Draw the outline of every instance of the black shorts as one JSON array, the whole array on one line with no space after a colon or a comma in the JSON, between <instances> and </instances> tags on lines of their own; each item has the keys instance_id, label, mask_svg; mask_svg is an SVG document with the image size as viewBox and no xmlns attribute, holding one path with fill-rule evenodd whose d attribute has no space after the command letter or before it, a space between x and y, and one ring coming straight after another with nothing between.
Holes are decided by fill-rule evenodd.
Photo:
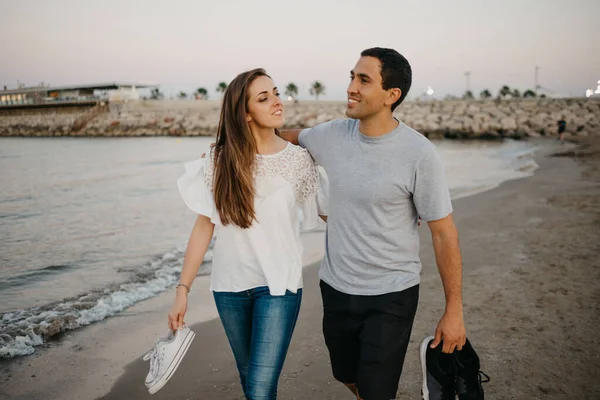
<instances>
[{"instance_id":1,"label":"black shorts","mask_svg":"<svg viewBox=\"0 0 600 400\"><path fill-rule=\"evenodd\" d=\"M374 296L349 295L338 291L321 280L320 284L324 310L323 325L324 338L330 354L331 363L334 377L340 382L348 384L356 384L360 397L365 400L386 400L395 399L399 381L409 341L418 302L419 284L403 291Z\"/></svg>"}]
</instances>

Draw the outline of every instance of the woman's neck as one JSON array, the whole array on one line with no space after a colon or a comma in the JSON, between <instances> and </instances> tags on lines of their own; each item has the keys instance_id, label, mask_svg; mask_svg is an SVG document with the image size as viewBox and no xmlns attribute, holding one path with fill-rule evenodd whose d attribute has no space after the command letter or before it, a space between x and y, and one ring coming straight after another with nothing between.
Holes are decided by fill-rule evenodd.
<instances>
[{"instance_id":1,"label":"woman's neck","mask_svg":"<svg viewBox=\"0 0 600 400\"><path fill-rule=\"evenodd\" d=\"M257 148L257 153L265 155L276 153L284 149L286 144L285 141L275 134L275 129L262 129L260 130L253 130L252 132L256 142Z\"/></svg>"}]
</instances>

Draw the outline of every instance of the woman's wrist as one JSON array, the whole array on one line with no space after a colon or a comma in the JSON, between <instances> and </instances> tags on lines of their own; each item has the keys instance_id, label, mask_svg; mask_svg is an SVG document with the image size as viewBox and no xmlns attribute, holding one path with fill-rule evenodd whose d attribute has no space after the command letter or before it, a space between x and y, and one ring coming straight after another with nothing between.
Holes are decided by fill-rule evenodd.
<instances>
[{"instance_id":1,"label":"woman's wrist","mask_svg":"<svg viewBox=\"0 0 600 400\"><path fill-rule=\"evenodd\" d=\"M182 283L178 283L176 286L176 290L178 294L180 293L184 293L187 295L191 290L189 286L187 285Z\"/></svg>"}]
</instances>

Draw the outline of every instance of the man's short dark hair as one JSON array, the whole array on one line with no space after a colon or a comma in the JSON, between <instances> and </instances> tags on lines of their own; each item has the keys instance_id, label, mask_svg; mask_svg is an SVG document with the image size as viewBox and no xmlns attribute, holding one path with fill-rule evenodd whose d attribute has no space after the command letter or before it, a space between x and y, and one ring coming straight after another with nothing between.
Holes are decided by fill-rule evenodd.
<instances>
[{"instance_id":1,"label":"man's short dark hair","mask_svg":"<svg viewBox=\"0 0 600 400\"><path fill-rule=\"evenodd\" d=\"M385 91L392 88L399 88L401 91L401 98L392 105L391 110L394 111L397 106L405 99L410 89L412 81L412 72L411 67L406 58L396 51L392 49L375 47L367 49L361 52L361 57L373 57L379 59L381 66L382 86Z\"/></svg>"}]
</instances>

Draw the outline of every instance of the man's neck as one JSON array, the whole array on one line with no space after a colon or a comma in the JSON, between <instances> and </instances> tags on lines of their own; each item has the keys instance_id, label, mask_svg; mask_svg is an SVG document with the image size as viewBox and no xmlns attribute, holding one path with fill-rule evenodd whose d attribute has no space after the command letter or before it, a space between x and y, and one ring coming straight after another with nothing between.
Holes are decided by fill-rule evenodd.
<instances>
[{"instance_id":1,"label":"man's neck","mask_svg":"<svg viewBox=\"0 0 600 400\"><path fill-rule=\"evenodd\" d=\"M399 121L393 117L392 113L388 114L384 115L378 115L365 119L360 120L359 125L359 130L363 135L371 137L375 137L382 136L392 131L398 127Z\"/></svg>"}]
</instances>

